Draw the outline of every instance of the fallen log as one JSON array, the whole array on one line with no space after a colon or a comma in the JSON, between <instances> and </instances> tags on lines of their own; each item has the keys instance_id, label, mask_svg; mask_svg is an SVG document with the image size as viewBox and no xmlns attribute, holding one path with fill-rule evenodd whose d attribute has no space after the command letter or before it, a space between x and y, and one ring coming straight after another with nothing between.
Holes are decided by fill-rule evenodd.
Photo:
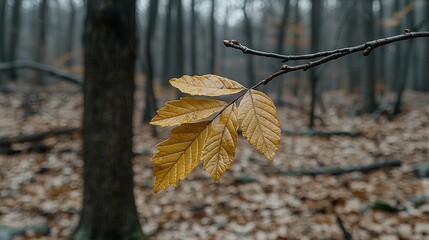
<instances>
[{"instance_id":1,"label":"fallen log","mask_svg":"<svg viewBox=\"0 0 429 240\"><path fill-rule=\"evenodd\" d=\"M11 146L13 144L27 142L33 142L42 140L50 136L55 136L76 133L80 131L80 128L62 128L60 129L55 129L42 132L39 132L31 134L24 135L13 137L1 137L0 140L0 148L7 148Z\"/></svg>"},{"instance_id":2,"label":"fallen log","mask_svg":"<svg viewBox=\"0 0 429 240\"><path fill-rule=\"evenodd\" d=\"M80 79L80 77L76 75L60 69L55 68L51 66L34 62L28 61L14 61L16 62L12 62L0 63L0 71L6 71L12 69L29 69L46 73L52 76L57 77L74 84L81 86L83 82L81 77Z\"/></svg>"},{"instance_id":3,"label":"fallen log","mask_svg":"<svg viewBox=\"0 0 429 240\"><path fill-rule=\"evenodd\" d=\"M392 167L400 167L402 162L397 159L390 159L384 160L376 161L370 164L353 165L337 167L320 167L316 169L301 169L293 170L278 168L270 166L271 170L275 173L283 175L294 176L307 176L328 175L332 175L336 176L353 172L359 172L366 173L383 168ZM260 162L260 160L250 156L249 160L257 162Z\"/></svg>"},{"instance_id":4,"label":"fallen log","mask_svg":"<svg viewBox=\"0 0 429 240\"><path fill-rule=\"evenodd\" d=\"M306 130L290 130L282 129L282 134L286 136L297 136L326 137L334 136L353 137L357 137L362 135L362 133L357 131L326 131Z\"/></svg>"}]
</instances>

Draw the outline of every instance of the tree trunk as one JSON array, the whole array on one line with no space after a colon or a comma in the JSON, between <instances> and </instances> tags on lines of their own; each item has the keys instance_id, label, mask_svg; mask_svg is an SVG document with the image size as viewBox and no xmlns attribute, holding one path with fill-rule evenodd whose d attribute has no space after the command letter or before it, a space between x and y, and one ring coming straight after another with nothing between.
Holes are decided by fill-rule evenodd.
<instances>
[{"instance_id":1,"label":"tree trunk","mask_svg":"<svg viewBox=\"0 0 429 240\"><path fill-rule=\"evenodd\" d=\"M118 239L141 239L145 238L141 230L133 194L132 147L132 131L134 83L134 76L136 53L136 26L135 19L136 1L93 0L87 2L87 14L85 26L84 49L85 65L83 90L84 94L84 107L82 131L83 141L83 158L84 162L83 173L83 207L78 227L71 239L95 240Z\"/></svg>"},{"instance_id":2,"label":"tree trunk","mask_svg":"<svg viewBox=\"0 0 429 240\"><path fill-rule=\"evenodd\" d=\"M210 70L209 68L210 73L215 73L215 45L216 47L215 38L216 31L215 26L215 19L214 15L215 11L215 0L211 0L211 4L212 4L211 8L210 17L210 56L209 60L210 64Z\"/></svg>"},{"instance_id":3,"label":"tree trunk","mask_svg":"<svg viewBox=\"0 0 429 240\"><path fill-rule=\"evenodd\" d=\"M422 80L421 90L424 91L429 91L429 68L427 67L423 67L424 70ZM426 41L426 52L424 57L425 61L423 62L428 63L429 63L429 41ZM429 27L429 1L426 1L426 22L426 27Z\"/></svg>"},{"instance_id":4,"label":"tree trunk","mask_svg":"<svg viewBox=\"0 0 429 240\"><path fill-rule=\"evenodd\" d=\"M294 74L294 79L292 92L295 98L296 97L298 96L299 88L301 81L300 82L301 72L297 70ZM297 30L301 23L300 19L300 15L299 0L296 0L294 13L295 15L294 23ZM300 34L298 30L294 31L294 54L296 55L300 54L300 44L299 46L300 38Z\"/></svg>"},{"instance_id":5,"label":"tree trunk","mask_svg":"<svg viewBox=\"0 0 429 240\"><path fill-rule=\"evenodd\" d=\"M244 23L244 33L246 41L246 44L251 47L254 47L252 36L252 28L251 24L250 19L246 11L246 7L249 0L245 0L243 7ZM246 66L247 66L246 70L248 74L248 83L251 87L252 86L256 84L256 78L254 64L253 59L254 61L253 56L247 56L246 59Z\"/></svg>"},{"instance_id":6,"label":"tree trunk","mask_svg":"<svg viewBox=\"0 0 429 240\"><path fill-rule=\"evenodd\" d=\"M280 26L278 30L277 39L277 43L276 52L280 54L284 54L284 41L286 38L286 34L284 33L287 33L286 28L289 16L290 2L291 1L287 0L284 3L283 14ZM276 84L276 104L280 106L284 104L282 100L283 81L277 79Z\"/></svg>"},{"instance_id":7,"label":"tree trunk","mask_svg":"<svg viewBox=\"0 0 429 240\"><path fill-rule=\"evenodd\" d=\"M365 62L366 66L366 76L362 82L362 112L371 113L376 110L375 91L375 54L370 54L367 58ZM361 3L363 8L364 20L365 38L370 40L374 39L374 21L372 5L373 5L373 0L366 0Z\"/></svg>"},{"instance_id":8,"label":"tree trunk","mask_svg":"<svg viewBox=\"0 0 429 240\"><path fill-rule=\"evenodd\" d=\"M386 57L385 58L386 52L385 48L380 48L377 57L378 55L378 71L379 69L377 80L383 85L382 88L382 93L383 95L387 87L387 84L385 75ZM379 0L379 12L378 21L381 22L384 18L384 5L382 0ZM385 33L384 26L383 24L378 24L378 37L381 38L385 37Z\"/></svg>"},{"instance_id":9,"label":"tree trunk","mask_svg":"<svg viewBox=\"0 0 429 240\"><path fill-rule=\"evenodd\" d=\"M10 39L9 54L8 61L13 62L17 59L16 58L18 46L20 35L20 24L21 18L20 16L21 0L15 0L13 4L12 16L11 25L11 34ZM11 69L10 73L10 78L15 81L17 78L17 74L15 69Z\"/></svg>"},{"instance_id":10,"label":"tree trunk","mask_svg":"<svg viewBox=\"0 0 429 240\"><path fill-rule=\"evenodd\" d=\"M0 62L2 62L6 61L5 50L5 35L6 37L5 30L6 14L6 10L7 0L0 0Z\"/></svg>"},{"instance_id":11,"label":"tree trunk","mask_svg":"<svg viewBox=\"0 0 429 240\"><path fill-rule=\"evenodd\" d=\"M196 17L195 2L197 0L192 0L191 3L191 42L190 40L191 48L191 73L193 74L197 74L197 32L196 21L197 21Z\"/></svg>"},{"instance_id":12,"label":"tree trunk","mask_svg":"<svg viewBox=\"0 0 429 240\"><path fill-rule=\"evenodd\" d=\"M410 71L409 71L413 66L417 64L417 63L410 64L415 42L412 40L405 42L405 48L401 54L401 61L403 61L401 65L396 67L400 69L399 83L398 81L396 92L396 100L392 112L393 115L399 114L401 109L402 99L403 93L405 90ZM414 10L411 10L407 15L406 19L406 23L411 29L415 23ZM410 0L408 0L404 3L409 6Z\"/></svg>"},{"instance_id":13,"label":"tree trunk","mask_svg":"<svg viewBox=\"0 0 429 240\"><path fill-rule=\"evenodd\" d=\"M168 80L170 79L171 75L171 64L170 57L172 49L171 38L171 20L173 5L173 1L175 0L168 0L166 17L165 18L164 37L163 50L162 77L161 82L163 86L167 86L168 84Z\"/></svg>"},{"instance_id":14,"label":"tree trunk","mask_svg":"<svg viewBox=\"0 0 429 240\"><path fill-rule=\"evenodd\" d=\"M143 116L143 122L147 123L156 115L157 106L154 89L154 77L152 53L153 45L152 43L154 38L155 33L157 16L158 10L158 0L150 0L149 5L149 16L147 29L146 33L145 54L145 63L146 63L144 68L146 73L146 101L145 108ZM152 134L156 136L156 128L152 128Z\"/></svg>"},{"instance_id":15,"label":"tree trunk","mask_svg":"<svg viewBox=\"0 0 429 240\"><path fill-rule=\"evenodd\" d=\"M38 38L37 53L36 62L41 63L45 63L46 49L46 34L48 19L48 9L49 7L48 0L42 0L39 6L39 33ZM41 84L47 83L46 82L44 78L44 74L40 71L36 76L36 83Z\"/></svg>"},{"instance_id":16,"label":"tree trunk","mask_svg":"<svg viewBox=\"0 0 429 240\"><path fill-rule=\"evenodd\" d=\"M320 43L321 17L322 6L322 2L318 0L312 0L311 17L311 52L318 52L320 47L319 48ZM309 123L308 125L310 129L314 129L315 114L316 92L316 87L318 79L315 69L310 69L310 77L311 97L310 108L309 119Z\"/></svg>"},{"instance_id":17,"label":"tree trunk","mask_svg":"<svg viewBox=\"0 0 429 240\"><path fill-rule=\"evenodd\" d=\"M69 20L67 42L67 50L66 50L71 56L69 61L67 61L66 65L69 66L73 66L74 62L74 55L73 51L74 51L73 47L74 39L74 27L76 19L76 8L73 0L70 0L69 4L70 6L70 13Z\"/></svg>"}]
</instances>

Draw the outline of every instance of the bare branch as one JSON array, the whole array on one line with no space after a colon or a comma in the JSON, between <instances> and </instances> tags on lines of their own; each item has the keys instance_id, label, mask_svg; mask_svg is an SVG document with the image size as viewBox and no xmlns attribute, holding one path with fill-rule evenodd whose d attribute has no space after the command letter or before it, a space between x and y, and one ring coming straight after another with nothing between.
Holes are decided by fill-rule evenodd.
<instances>
[{"instance_id":1,"label":"bare branch","mask_svg":"<svg viewBox=\"0 0 429 240\"><path fill-rule=\"evenodd\" d=\"M307 60L336 55L336 57L326 59L318 64L314 65L315 66L322 64L326 62L349 54L360 51L365 51L364 54L370 54L371 51L378 47L382 46L396 42L410 39L415 38L429 37L429 32L428 31L424 32L406 32L403 34L380 39L373 40L357 46L326 51L315 53L299 55L281 55L283 54L265 52L249 48L241 44L236 40L224 40L224 46L234 48L240 50L245 54L249 54L253 55L280 59L285 62L292 60ZM296 68L292 67L293 71L300 70L304 70L304 68L294 69Z\"/></svg>"}]
</instances>

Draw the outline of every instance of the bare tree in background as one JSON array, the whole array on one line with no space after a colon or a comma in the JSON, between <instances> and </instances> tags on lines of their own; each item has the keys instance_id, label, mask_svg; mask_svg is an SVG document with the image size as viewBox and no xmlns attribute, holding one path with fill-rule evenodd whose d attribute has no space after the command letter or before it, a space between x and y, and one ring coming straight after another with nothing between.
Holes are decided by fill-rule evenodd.
<instances>
[{"instance_id":1,"label":"bare tree in background","mask_svg":"<svg viewBox=\"0 0 429 240\"><path fill-rule=\"evenodd\" d=\"M38 39L37 50L36 61L39 63L45 63L47 46L46 45L46 38L47 26L49 19L48 20L49 5L48 0L42 0L40 4L39 5L39 26ZM42 84L46 83L44 78L44 74L42 72L38 72L36 76L36 81L38 84Z\"/></svg>"},{"instance_id":2,"label":"bare tree in background","mask_svg":"<svg viewBox=\"0 0 429 240\"><path fill-rule=\"evenodd\" d=\"M172 18L173 2L175 0L168 0L167 6L167 10L165 20L163 44L163 57L161 79L161 83L165 86L169 85L168 84L168 79L170 79L172 73L171 70L172 69L169 55L171 54L172 47L171 22Z\"/></svg>"},{"instance_id":3,"label":"bare tree in background","mask_svg":"<svg viewBox=\"0 0 429 240\"><path fill-rule=\"evenodd\" d=\"M5 32L6 14L6 10L7 0L0 0L0 62L4 62L6 60L5 51L5 36L6 36Z\"/></svg>"},{"instance_id":4,"label":"bare tree in background","mask_svg":"<svg viewBox=\"0 0 429 240\"><path fill-rule=\"evenodd\" d=\"M285 0L283 4L283 12L279 29L278 28L277 41L276 52L279 53L284 53L284 40L287 38L286 33L287 33L286 29L288 21L290 5L290 1L289 0ZM282 83L285 81L276 81L276 104L280 106L284 104L282 100L282 92L284 84Z\"/></svg>"},{"instance_id":5,"label":"bare tree in background","mask_svg":"<svg viewBox=\"0 0 429 240\"><path fill-rule=\"evenodd\" d=\"M244 17L244 32L246 44L252 47L254 47L252 36L252 28L251 21L247 13L246 8L248 5L249 0L245 0L242 9ZM246 57L246 71L248 75L248 81L249 85L253 85L256 84L256 77L254 65L254 61L253 56L250 56Z\"/></svg>"},{"instance_id":6,"label":"bare tree in background","mask_svg":"<svg viewBox=\"0 0 429 240\"><path fill-rule=\"evenodd\" d=\"M361 88L362 90L362 112L371 113L375 111L377 107L375 99L375 83L376 79L375 66L375 54L370 54L367 58L365 62L366 66L366 75L363 80ZM365 0L360 3L363 9L364 19L364 23L365 39L374 39L374 27L373 4L373 0Z\"/></svg>"},{"instance_id":7,"label":"bare tree in background","mask_svg":"<svg viewBox=\"0 0 429 240\"><path fill-rule=\"evenodd\" d=\"M85 26L84 47L85 66L83 91L84 95L84 106L82 132L83 142L83 158L84 162L83 173L83 206L78 227L71 238L77 240L144 239L140 224L134 199L133 187L132 152L134 92L134 77L136 53L136 22L135 17L136 1L93 0L87 2L87 14Z\"/></svg>"},{"instance_id":8,"label":"bare tree in background","mask_svg":"<svg viewBox=\"0 0 429 240\"><path fill-rule=\"evenodd\" d=\"M209 61L210 67L209 69L210 73L215 73L215 64L216 58L215 60L216 44L216 38L215 19L214 15L215 11L215 0L211 0L211 4L212 4L211 8L210 17L210 55Z\"/></svg>"},{"instance_id":9,"label":"bare tree in background","mask_svg":"<svg viewBox=\"0 0 429 240\"><path fill-rule=\"evenodd\" d=\"M11 30L9 46L9 52L8 61L13 62L15 61L17 56L18 44L20 40L20 30L21 18L20 13L22 0L15 0L13 4L12 15L11 26ZM14 68L10 70L10 77L12 80L16 80L17 76L16 68L15 70Z\"/></svg>"},{"instance_id":10,"label":"bare tree in background","mask_svg":"<svg viewBox=\"0 0 429 240\"><path fill-rule=\"evenodd\" d=\"M146 96L145 108L143 116L143 122L148 123L155 115L158 108L157 106L155 94L154 89L154 80L155 76L153 66L153 56L152 51L155 32L158 9L158 0L150 0L149 5L148 23L147 26L146 34L144 67L146 75ZM156 128L152 128L153 132L151 133L156 136Z\"/></svg>"},{"instance_id":11,"label":"bare tree in background","mask_svg":"<svg viewBox=\"0 0 429 240\"><path fill-rule=\"evenodd\" d=\"M320 34L321 26L320 28L321 22L321 14L323 3L318 0L312 0L311 17L311 52L318 52L320 49ZM317 72L314 70L310 70L310 76L311 96L310 109L309 118L309 122L308 126L311 130L314 128L315 112L316 94L316 87L318 79Z\"/></svg>"},{"instance_id":12,"label":"bare tree in background","mask_svg":"<svg viewBox=\"0 0 429 240\"><path fill-rule=\"evenodd\" d=\"M191 3L191 39L190 43L191 55L191 72L194 74L198 74L197 71L198 67L197 66L197 25L196 27L197 18L196 14L195 5L196 0L192 0Z\"/></svg>"}]
</instances>

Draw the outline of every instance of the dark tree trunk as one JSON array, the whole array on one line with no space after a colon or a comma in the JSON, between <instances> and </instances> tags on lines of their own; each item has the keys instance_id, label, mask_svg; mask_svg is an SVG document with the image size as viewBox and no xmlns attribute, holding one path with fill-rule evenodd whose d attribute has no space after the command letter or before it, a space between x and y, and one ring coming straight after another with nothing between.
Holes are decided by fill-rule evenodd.
<instances>
[{"instance_id":1,"label":"dark tree trunk","mask_svg":"<svg viewBox=\"0 0 429 240\"><path fill-rule=\"evenodd\" d=\"M318 52L319 50L320 40L321 20L322 2L318 0L312 0L311 17L311 52ZM316 92L316 88L318 77L316 72L313 68L310 72L311 100L310 105L309 122L308 126L311 130L314 128L315 114Z\"/></svg>"},{"instance_id":2,"label":"dark tree trunk","mask_svg":"<svg viewBox=\"0 0 429 240\"><path fill-rule=\"evenodd\" d=\"M171 75L171 68L172 70L170 58L172 48L171 39L171 20L173 5L173 1L175 0L168 0L166 17L165 18L164 37L163 47L164 51L163 52L162 75L161 83L165 86L169 85L168 84L168 80L170 79Z\"/></svg>"},{"instance_id":3,"label":"dark tree trunk","mask_svg":"<svg viewBox=\"0 0 429 240\"><path fill-rule=\"evenodd\" d=\"M149 16L147 29L146 33L145 54L145 67L144 67L146 75L146 104L143 116L143 122L147 123L154 117L156 113L157 107L156 99L154 89L154 81L153 58L152 52L153 46L152 41L153 43L155 33L157 16L158 10L158 0L150 0L149 5ZM153 132L151 133L156 136L156 128L152 128Z\"/></svg>"},{"instance_id":4,"label":"dark tree trunk","mask_svg":"<svg viewBox=\"0 0 429 240\"><path fill-rule=\"evenodd\" d=\"M243 7L244 23L244 33L246 41L246 44L251 47L254 47L252 36L252 28L251 21L246 11L246 7L249 0L245 0ZM248 82L250 86L252 86L256 83L256 79L253 56L246 56L246 66L247 66L246 70L248 74Z\"/></svg>"},{"instance_id":5,"label":"dark tree trunk","mask_svg":"<svg viewBox=\"0 0 429 240\"><path fill-rule=\"evenodd\" d=\"M422 79L423 79L421 87L422 92L423 91L429 91L429 69L426 64L425 66L427 67L423 67L424 70ZM424 57L425 63L429 63L429 41L426 41L426 52ZM426 22L426 27L429 27L429 1L426 1Z\"/></svg>"},{"instance_id":6,"label":"dark tree trunk","mask_svg":"<svg viewBox=\"0 0 429 240\"><path fill-rule=\"evenodd\" d=\"M216 45L215 41L216 36L215 21L214 12L215 14L215 0L211 0L211 4L212 4L211 8L210 17L210 56L209 60L210 66L209 72L214 74L215 72L215 57Z\"/></svg>"},{"instance_id":7,"label":"dark tree trunk","mask_svg":"<svg viewBox=\"0 0 429 240\"><path fill-rule=\"evenodd\" d=\"M398 87L400 80L400 72L401 58L401 54L403 46L403 43L397 43L395 47L394 61L393 66L393 74L390 86L390 90L395 91ZM400 0L395 0L394 5L394 12L398 12L402 9L401 2ZM402 27L400 23L398 23L394 29L394 34L398 34L402 32L403 31Z\"/></svg>"},{"instance_id":8,"label":"dark tree trunk","mask_svg":"<svg viewBox=\"0 0 429 240\"><path fill-rule=\"evenodd\" d=\"M37 53L36 62L41 63L45 63L46 49L46 34L48 19L48 11L49 5L48 0L42 0L42 1L39 6L39 33L38 38ZM38 84L42 84L46 83L45 79L44 78L44 74L40 71L36 76L36 81Z\"/></svg>"},{"instance_id":9,"label":"dark tree trunk","mask_svg":"<svg viewBox=\"0 0 429 240\"><path fill-rule=\"evenodd\" d=\"M185 62L184 53L184 40L183 27L184 29L183 22L183 11L182 0L173 0L177 3L176 7L177 13L176 17L177 29L175 41L176 45L175 44L176 50L176 60L175 67L176 65L175 76L179 77L184 74L184 60Z\"/></svg>"},{"instance_id":10,"label":"dark tree trunk","mask_svg":"<svg viewBox=\"0 0 429 240\"><path fill-rule=\"evenodd\" d=\"M85 26L84 49L85 66L83 91L84 95L84 107L82 131L83 141L83 158L84 162L83 173L84 184L83 205L79 225L72 238L81 240L138 239L144 238L139 221L133 194L132 147L132 132L134 80L134 76L136 53L136 44L135 1L93 0L87 2L87 16Z\"/></svg>"},{"instance_id":11,"label":"dark tree trunk","mask_svg":"<svg viewBox=\"0 0 429 240\"><path fill-rule=\"evenodd\" d=\"M414 44L416 43L412 40L405 42L405 48L401 56L401 60L402 64L396 67L400 69L399 83L398 81L396 92L396 100L392 112L393 115L400 114L403 94L404 90L405 92L408 77L409 77L410 70L416 63L410 64ZM407 25L411 30L415 23L414 10L412 10L407 14L406 21ZM410 4L410 0L408 0L405 2L407 6Z\"/></svg>"},{"instance_id":12,"label":"dark tree trunk","mask_svg":"<svg viewBox=\"0 0 429 240\"><path fill-rule=\"evenodd\" d=\"M0 62L2 62L6 61L5 50L5 35L6 37L5 30L6 14L6 10L7 0L0 0Z\"/></svg>"},{"instance_id":13,"label":"dark tree trunk","mask_svg":"<svg viewBox=\"0 0 429 240\"><path fill-rule=\"evenodd\" d=\"M283 14L281 21L281 23L278 30L277 39L277 43L276 52L282 54L284 53L284 41L286 38L286 32L287 34L286 28L288 20L289 14L290 5L290 1L286 0L284 3ZM277 80L276 83L276 101L277 105L281 106L284 104L282 99L283 81Z\"/></svg>"},{"instance_id":14,"label":"dark tree trunk","mask_svg":"<svg viewBox=\"0 0 429 240\"><path fill-rule=\"evenodd\" d=\"M375 91L375 54L371 54L365 59L366 69L366 76L362 82L362 112L371 113L376 110ZM361 2L363 9L364 16L364 20L365 38L368 39L374 39L374 21L372 5L373 5L373 0L366 0Z\"/></svg>"},{"instance_id":15,"label":"dark tree trunk","mask_svg":"<svg viewBox=\"0 0 429 240\"><path fill-rule=\"evenodd\" d=\"M68 66L73 66L74 62L74 55L73 51L74 51L73 47L74 37L74 27L76 19L76 8L73 0L70 0L69 4L70 8L70 13L68 25L68 33L67 39L66 52L70 54L70 60L65 64Z\"/></svg>"},{"instance_id":16,"label":"dark tree trunk","mask_svg":"<svg viewBox=\"0 0 429 240\"><path fill-rule=\"evenodd\" d=\"M9 53L8 62L12 62L16 61L17 52L20 35L20 24L21 18L20 16L21 0L15 0L13 4L12 16L11 25L11 31L10 40ZM16 80L17 78L17 73L15 69L11 69L10 74L9 72L11 80Z\"/></svg>"},{"instance_id":17,"label":"dark tree trunk","mask_svg":"<svg viewBox=\"0 0 429 240\"><path fill-rule=\"evenodd\" d=\"M385 48L380 48L377 57L378 55L378 76L377 80L381 82L379 83L384 85L382 87L382 91L383 95L387 87L387 84L385 76L386 56L385 58L386 53ZM378 21L381 22L384 18L384 5L382 0L379 0L379 12ZM385 37L385 33L384 26L383 24L378 24L378 37L381 38Z\"/></svg>"},{"instance_id":18,"label":"dark tree trunk","mask_svg":"<svg viewBox=\"0 0 429 240\"><path fill-rule=\"evenodd\" d=\"M191 73L193 74L197 74L197 29L196 25L197 17L196 19L195 1L197 0L192 0L191 3L191 42L190 40L191 48Z\"/></svg>"},{"instance_id":19,"label":"dark tree trunk","mask_svg":"<svg viewBox=\"0 0 429 240\"><path fill-rule=\"evenodd\" d=\"M299 96L298 95L299 88L300 84L300 79L301 75L300 71L296 71L294 74L294 80L292 92L295 97ZM297 31L295 31L294 34L294 54L296 55L300 54L300 47L299 43L300 41L300 33ZM294 10L295 17L294 22L296 27L300 26L300 15L299 0L297 0L295 4L295 12Z\"/></svg>"}]
</instances>

